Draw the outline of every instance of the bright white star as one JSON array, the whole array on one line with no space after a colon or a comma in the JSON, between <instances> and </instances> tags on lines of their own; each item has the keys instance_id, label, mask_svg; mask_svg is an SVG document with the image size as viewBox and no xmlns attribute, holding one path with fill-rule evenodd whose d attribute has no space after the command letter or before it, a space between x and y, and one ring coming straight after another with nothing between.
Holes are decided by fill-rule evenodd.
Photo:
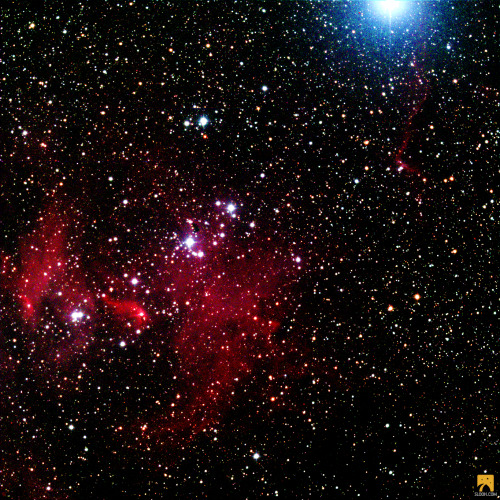
<instances>
[{"instance_id":1,"label":"bright white star","mask_svg":"<svg viewBox=\"0 0 500 500\"><path fill-rule=\"evenodd\" d=\"M376 3L378 3L379 9L383 12L388 14L391 16L403 10L405 2L400 0L380 0Z\"/></svg>"},{"instance_id":2,"label":"bright white star","mask_svg":"<svg viewBox=\"0 0 500 500\"><path fill-rule=\"evenodd\" d=\"M84 313L80 311L76 310L71 313L71 317L74 322L76 322L80 320L84 317Z\"/></svg>"}]
</instances>

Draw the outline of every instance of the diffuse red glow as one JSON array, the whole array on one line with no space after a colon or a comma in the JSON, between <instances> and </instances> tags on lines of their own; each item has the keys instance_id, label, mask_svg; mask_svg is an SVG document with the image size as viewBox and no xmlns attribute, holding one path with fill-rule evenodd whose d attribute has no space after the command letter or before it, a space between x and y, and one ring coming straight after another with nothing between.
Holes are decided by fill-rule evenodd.
<instances>
[{"instance_id":1,"label":"diffuse red glow","mask_svg":"<svg viewBox=\"0 0 500 500\"><path fill-rule=\"evenodd\" d=\"M415 68L415 74L414 79L411 85L410 95L412 99L411 108L403 133L401 143L394 157L394 161L399 171L404 171L410 173L416 173L420 176L420 172L417 168L410 166L408 161L404 159L405 153L412 138L413 134L413 120L421 110L429 94L429 86L421 69L414 58L411 65Z\"/></svg>"},{"instance_id":2,"label":"diffuse red glow","mask_svg":"<svg viewBox=\"0 0 500 500\"><path fill-rule=\"evenodd\" d=\"M126 319L131 320L140 325L147 322L149 319L148 315L145 309L140 305L136 302L131 300L115 300L108 298L105 294L102 297L103 302L110 308L117 317L122 317Z\"/></svg>"},{"instance_id":3,"label":"diffuse red glow","mask_svg":"<svg viewBox=\"0 0 500 500\"><path fill-rule=\"evenodd\" d=\"M45 380L61 381L60 376L50 372L65 366L64 391L76 387L78 360L90 364L107 345L128 345L130 340L147 350L149 340L174 367L176 382L182 390L178 399L165 390L172 399L160 412L156 407L122 424L132 430L138 427L139 445L143 443L162 445L185 444L201 431L219 422L238 395L238 387L265 363L287 369L286 357L295 350L293 337L284 344L273 337L292 310L293 296L291 289L300 269L283 244L263 232L255 232L247 239L231 237L231 224L226 224L224 243L206 250L201 258L195 258L173 238L170 249L164 242L151 244L146 251L129 257L136 267L151 259L151 254L169 256L159 262L152 274L143 273L140 280L122 281L123 269L111 261L109 252L98 250L90 268L81 250L67 249L72 237L66 219L53 210L41 218L37 228L23 240L20 249L20 264L7 288L17 299L20 306L18 313L26 324L25 339L34 358ZM197 246L208 245L218 233L217 223L197 232ZM165 316L171 319L167 326L161 322ZM140 287L147 284L149 296ZM145 338L141 334L146 328L150 333Z\"/></svg>"}]
</instances>

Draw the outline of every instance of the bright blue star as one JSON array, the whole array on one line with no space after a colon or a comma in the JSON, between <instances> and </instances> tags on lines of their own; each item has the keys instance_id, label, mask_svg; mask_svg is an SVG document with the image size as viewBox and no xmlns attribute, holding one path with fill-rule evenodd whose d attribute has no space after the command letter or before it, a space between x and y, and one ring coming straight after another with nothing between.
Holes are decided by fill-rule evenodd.
<instances>
[{"instance_id":1,"label":"bright blue star","mask_svg":"<svg viewBox=\"0 0 500 500\"><path fill-rule=\"evenodd\" d=\"M376 2L380 11L392 17L393 16L403 11L405 7L405 1L399 0L379 0Z\"/></svg>"}]
</instances>

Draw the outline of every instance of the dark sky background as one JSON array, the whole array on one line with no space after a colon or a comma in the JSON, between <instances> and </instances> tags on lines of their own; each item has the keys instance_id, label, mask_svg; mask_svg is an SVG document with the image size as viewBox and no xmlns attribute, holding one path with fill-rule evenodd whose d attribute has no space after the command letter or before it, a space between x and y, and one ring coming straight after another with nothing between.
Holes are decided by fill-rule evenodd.
<instances>
[{"instance_id":1,"label":"dark sky background","mask_svg":"<svg viewBox=\"0 0 500 500\"><path fill-rule=\"evenodd\" d=\"M498 199L498 37L498 6L494 2L401 0L391 13L381 1L205 1L195 2L4 2L0 8L3 43L0 67L0 495L8 499L256 498L470 498L477 489L476 474L498 472Z\"/></svg>"}]
</instances>

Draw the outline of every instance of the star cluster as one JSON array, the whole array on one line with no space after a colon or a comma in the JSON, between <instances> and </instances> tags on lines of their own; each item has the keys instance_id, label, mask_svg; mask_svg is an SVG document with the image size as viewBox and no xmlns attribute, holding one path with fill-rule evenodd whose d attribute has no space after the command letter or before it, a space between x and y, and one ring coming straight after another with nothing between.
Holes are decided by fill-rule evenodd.
<instances>
[{"instance_id":1,"label":"star cluster","mask_svg":"<svg viewBox=\"0 0 500 500\"><path fill-rule=\"evenodd\" d=\"M1 7L6 47L1 59L0 282L0 494L11 499L140 498L464 498L475 486L475 474L493 474L498 455L498 417L494 404L498 390L498 122L498 87L493 68L496 48L494 7L483 2L364 1L208 2L48 2Z\"/></svg>"}]
</instances>

